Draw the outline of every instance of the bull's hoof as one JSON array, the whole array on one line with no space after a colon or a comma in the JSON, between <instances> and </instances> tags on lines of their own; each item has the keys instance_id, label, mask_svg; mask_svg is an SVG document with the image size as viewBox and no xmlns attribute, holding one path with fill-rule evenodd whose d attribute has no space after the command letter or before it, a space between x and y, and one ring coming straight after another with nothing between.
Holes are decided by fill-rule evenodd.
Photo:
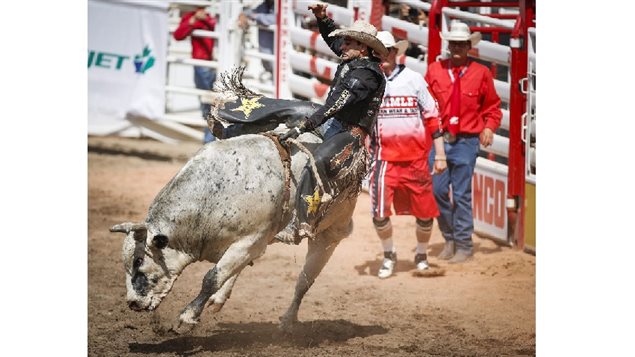
<instances>
[{"instance_id":1,"label":"bull's hoof","mask_svg":"<svg viewBox=\"0 0 635 357\"><path fill-rule=\"evenodd\" d=\"M292 333L297 322L298 322L297 318L295 318L291 317L286 314L279 318L280 322L279 329L284 333L288 334Z\"/></svg>"},{"instance_id":2,"label":"bull's hoof","mask_svg":"<svg viewBox=\"0 0 635 357\"><path fill-rule=\"evenodd\" d=\"M179 322L191 325L195 325L199 323L199 317L195 315L194 311L191 310L193 309L185 308L181 313L179 317Z\"/></svg>"},{"instance_id":3,"label":"bull's hoof","mask_svg":"<svg viewBox=\"0 0 635 357\"><path fill-rule=\"evenodd\" d=\"M194 313L191 309L186 308L181 313L178 320L174 325L171 330L178 334L190 333L199 322L199 318L196 317Z\"/></svg>"},{"instance_id":4,"label":"bull's hoof","mask_svg":"<svg viewBox=\"0 0 635 357\"><path fill-rule=\"evenodd\" d=\"M170 331L178 335L189 334L197 326L199 321L191 318L187 317L185 312L180 315L179 318L170 329Z\"/></svg>"},{"instance_id":5,"label":"bull's hoof","mask_svg":"<svg viewBox=\"0 0 635 357\"><path fill-rule=\"evenodd\" d=\"M224 305L224 303L208 303L208 307L211 311L212 313L216 313L221 310Z\"/></svg>"},{"instance_id":6,"label":"bull's hoof","mask_svg":"<svg viewBox=\"0 0 635 357\"><path fill-rule=\"evenodd\" d=\"M211 309L212 313L216 313L221 310L225 303L227 298L229 298L228 296L226 297L221 295L217 297L215 293L211 298L207 301L206 308Z\"/></svg>"}]
</instances>

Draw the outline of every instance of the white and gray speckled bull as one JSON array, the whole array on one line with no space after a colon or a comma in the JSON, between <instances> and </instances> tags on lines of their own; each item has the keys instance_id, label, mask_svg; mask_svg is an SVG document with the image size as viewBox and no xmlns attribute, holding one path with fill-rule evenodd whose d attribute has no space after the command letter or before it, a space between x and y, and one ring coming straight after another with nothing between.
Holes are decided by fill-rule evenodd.
<instances>
[{"instance_id":1,"label":"white and gray speckled bull","mask_svg":"<svg viewBox=\"0 0 635 357\"><path fill-rule=\"evenodd\" d=\"M181 311L178 324L197 324L206 304L211 305L214 312L218 311L228 299L235 281L242 269L263 254L277 232L287 225L291 218L291 212L283 213L284 200L295 197L297 180L308 159L306 155L294 148L292 154L291 170L294 178L285 197L285 176L281 157L273 141L264 135L245 135L213 142L204 146L156 196L143 223L123 223L112 227L110 231L127 233L123 246L128 306L134 310L154 310L171 289L175 281L188 264L198 261L209 261L217 264L205 275L199 295ZM291 305L281 319L281 328L288 331L297 320L297 314L302 299L332 254L338 243L352 231L352 215L357 200L355 195L343 200L336 200L319 224L317 238L309 241L306 262L296 284L295 292ZM308 146L320 142L316 136L307 132L298 139Z\"/></svg>"}]
</instances>

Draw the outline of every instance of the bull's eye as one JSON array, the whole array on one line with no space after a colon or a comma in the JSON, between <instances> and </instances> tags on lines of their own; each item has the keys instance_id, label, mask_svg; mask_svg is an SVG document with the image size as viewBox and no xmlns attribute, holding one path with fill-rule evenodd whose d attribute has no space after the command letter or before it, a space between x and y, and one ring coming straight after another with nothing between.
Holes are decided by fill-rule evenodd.
<instances>
[{"instance_id":1,"label":"bull's eye","mask_svg":"<svg viewBox=\"0 0 635 357\"><path fill-rule=\"evenodd\" d=\"M151 281L153 285L156 285L157 284L159 279L157 278L159 277L154 277L150 279L152 280Z\"/></svg>"},{"instance_id":2,"label":"bull's eye","mask_svg":"<svg viewBox=\"0 0 635 357\"><path fill-rule=\"evenodd\" d=\"M143 262L143 258L141 257L139 257L135 259L133 263L133 269L137 269L141 266Z\"/></svg>"}]
</instances>

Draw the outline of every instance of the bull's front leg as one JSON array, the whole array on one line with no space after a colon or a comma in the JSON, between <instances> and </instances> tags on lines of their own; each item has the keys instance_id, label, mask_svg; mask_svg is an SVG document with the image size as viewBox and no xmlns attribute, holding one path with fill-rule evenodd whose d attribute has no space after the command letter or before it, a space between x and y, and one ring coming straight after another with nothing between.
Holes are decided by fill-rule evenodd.
<instances>
[{"instance_id":1,"label":"bull's front leg","mask_svg":"<svg viewBox=\"0 0 635 357\"><path fill-rule=\"evenodd\" d=\"M340 240L338 239L332 240L323 232L317 235L314 240L308 240L308 250L305 263L303 269L298 278L295 289L294 297L290 306L284 315L280 317L280 330L287 332L291 332L293 326L298 320L297 316L300 305L304 296L314 282L316 278L329 260Z\"/></svg>"},{"instance_id":2,"label":"bull's front leg","mask_svg":"<svg viewBox=\"0 0 635 357\"><path fill-rule=\"evenodd\" d=\"M198 296L189 304L185 308L180 314L177 329L181 324L196 325L200 320L200 316L206 304L214 294L218 292L221 287L225 288L225 283L230 281L231 278L235 279L245 266L253 260L260 256L266 247L267 241L259 236L257 237L246 237L231 245L224 254L213 269L210 270L204 277L201 290ZM231 287L233 287L233 281L227 287L227 292L231 291Z\"/></svg>"},{"instance_id":3,"label":"bull's front leg","mask_svg":"<svg viewBox=\"0 0 635 357\"><path fill-rule=\"evenodd\" d=\"M226 301L230 297L232 289L239 274L236 274L228 279L218 291L212 295L208 301L207 306L210 307L211 305L212 312L216 313L221 309Z\"/></svg>"}]
</instances>

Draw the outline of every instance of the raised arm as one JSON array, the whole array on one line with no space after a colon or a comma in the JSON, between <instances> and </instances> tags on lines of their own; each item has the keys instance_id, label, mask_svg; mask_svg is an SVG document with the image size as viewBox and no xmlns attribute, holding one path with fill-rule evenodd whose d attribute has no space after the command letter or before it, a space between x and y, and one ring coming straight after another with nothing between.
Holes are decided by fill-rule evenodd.
<instances>
[{"instance_id":1,"label":"raised arm","mask_svg":"<svg viewBox=\"0 0 635 357\"><path fill-rule=\"evenodd\" d=\"M341 37L329 37L328 35L336 29L334 21L327 16L326 12L327 4L315 4L308 7L313 13L316 17L319 31L322 37L327 44L336 55L339 56L341 55L340 47L343 40Z\"/></svg>"},{"instance_id":2,"label":"raised arm","mask_svg":"<svg viewBox=\"0 0 635 357\"><path fill-rule=\"evenodd\" d=\"M189 35L190 35L194 28L190 22L190 20L194 15L194 13L190 13L185 15L184 15L181 20L179 25L173 34L174 39L179 41L184 39Z\"/></svg>"},{"instance_id":3,"label":"raised arm","mask_svg":"<svg viewBox=\"0 0 635 357\"><path fill-rule=\"evenodd\" d=\"M200 9L195 12L189 13L183 16L177 29L174 31L173 36L176 40L182 40L191 34L193 30L198 29L213 31L215 27L216 20L213 18L202 9Z\"/></svg>"}]
</instances>

